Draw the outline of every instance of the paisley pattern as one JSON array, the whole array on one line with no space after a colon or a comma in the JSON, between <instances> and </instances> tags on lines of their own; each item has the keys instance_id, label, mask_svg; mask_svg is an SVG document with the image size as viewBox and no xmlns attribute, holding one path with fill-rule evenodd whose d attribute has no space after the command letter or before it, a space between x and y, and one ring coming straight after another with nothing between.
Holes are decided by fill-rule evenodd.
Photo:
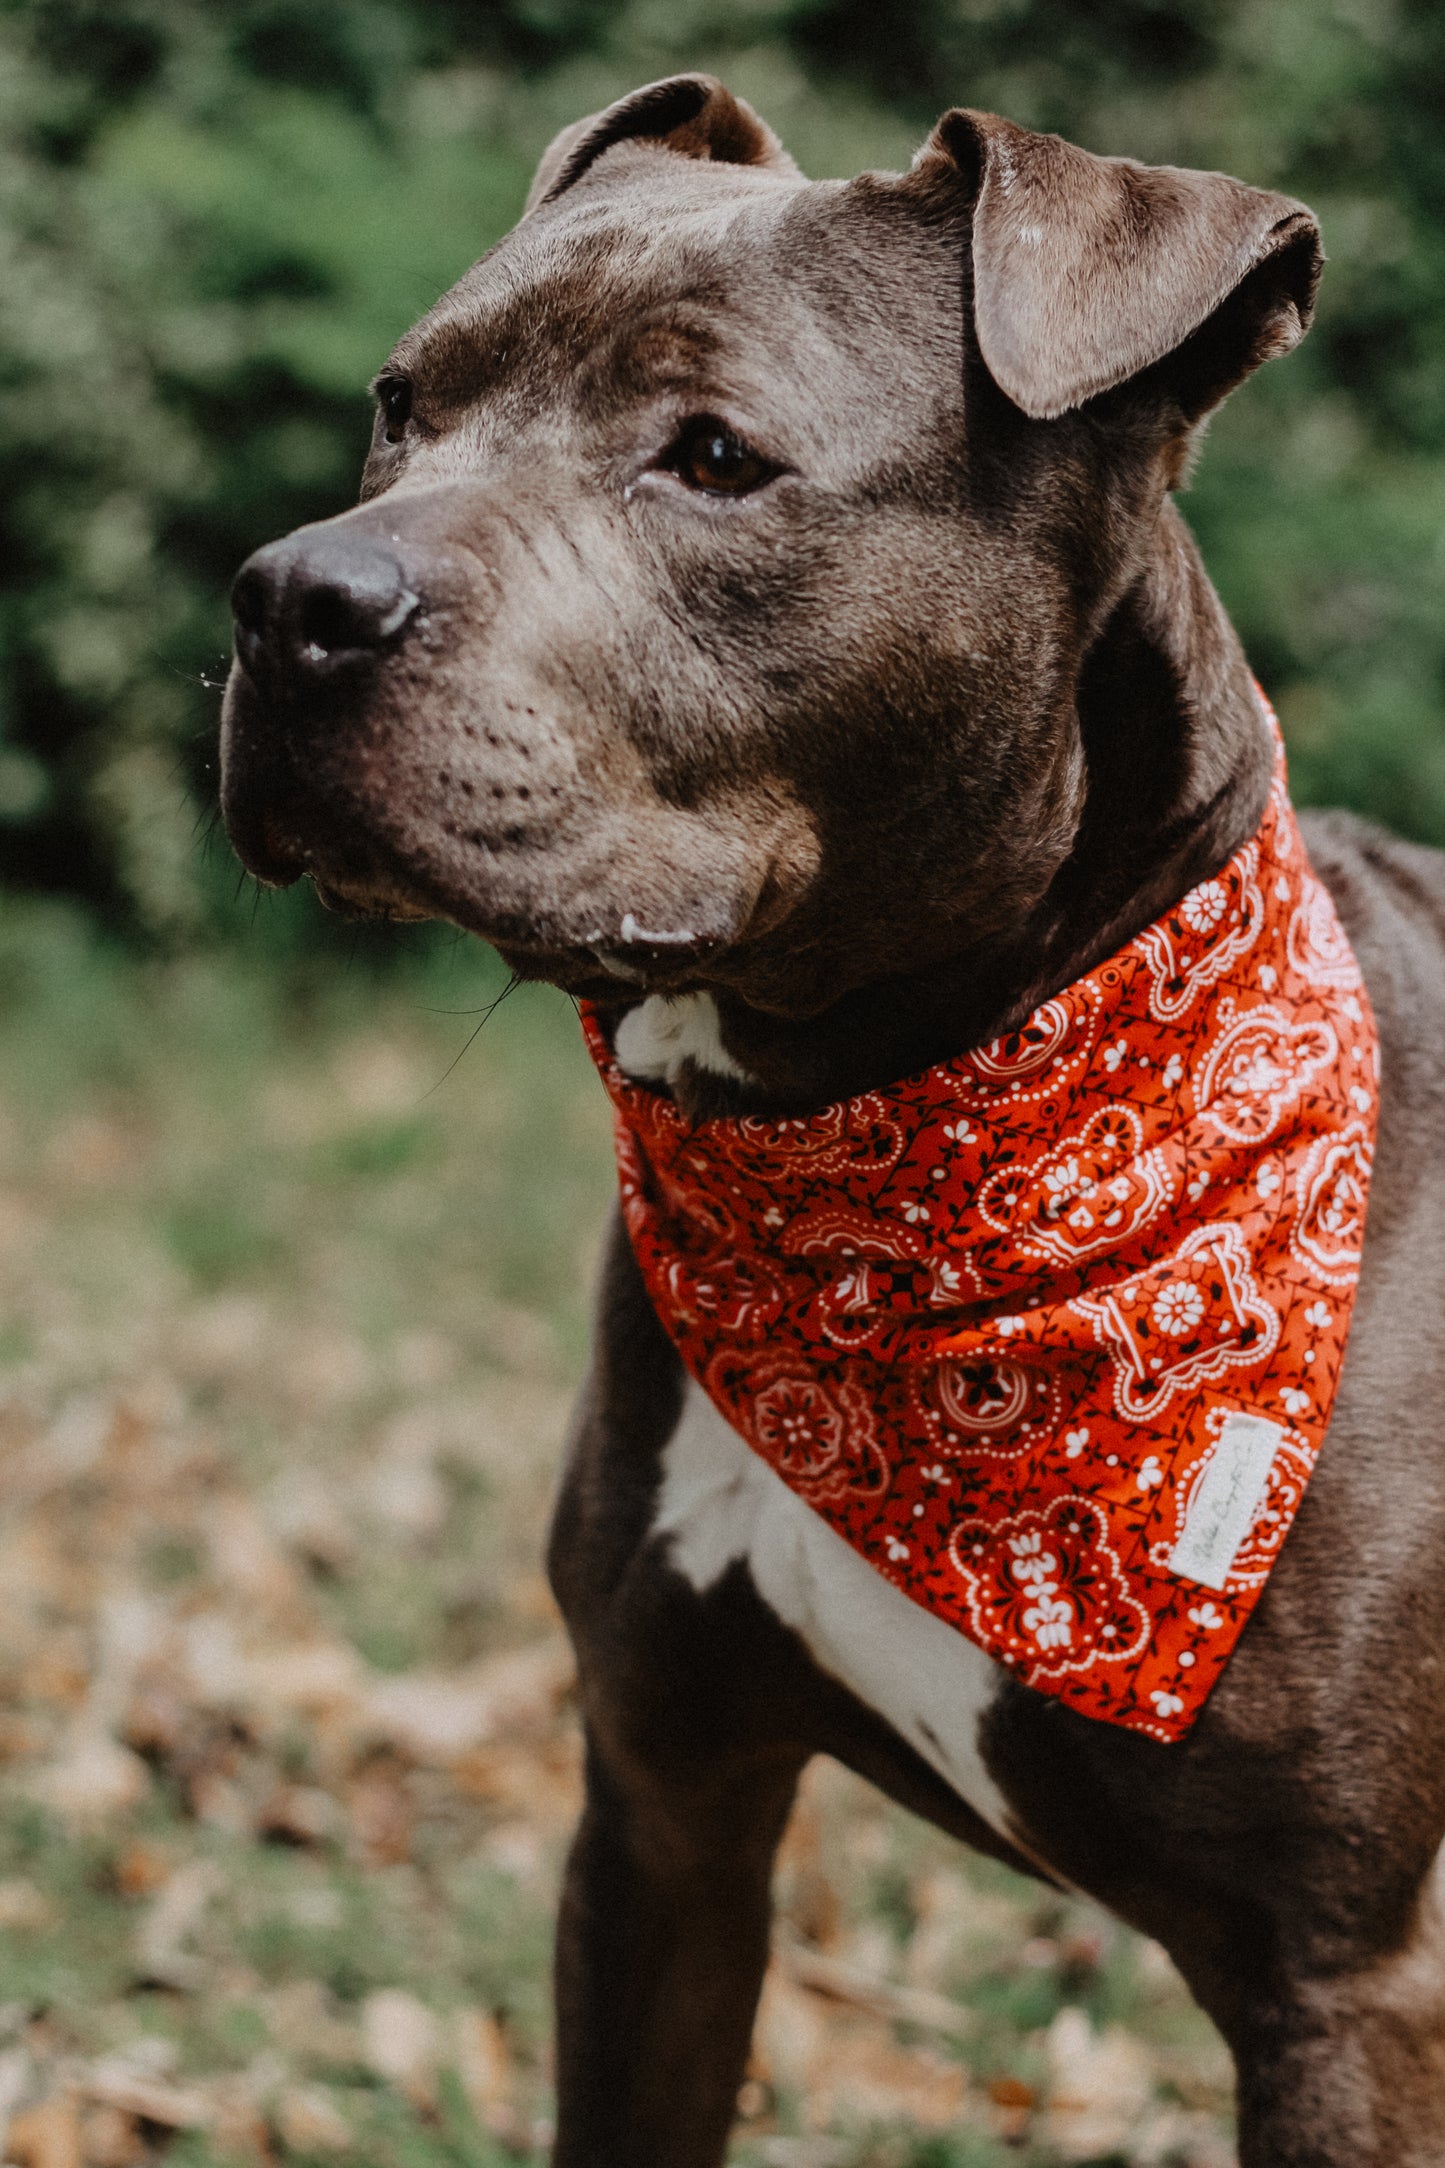
<instances>
[{"instance_id":1,"label":"paisley pattern","mask_svg":"<svg viewBox=\"0 0 1445 2168\"><path fill-rule=\"evenodd\" d=\"M1353 1286L1361 1258L1371 1167L1371 1131L1358 1119L1336 1136L1318 1138L1308 1151L1296 1177L1297 1213L1290 1244L1299 1263L1316 1271L1330 1287Z\"/></svg>"},{"instance_id":2,"label":"paisley pattern","mask_svg":"<svg viewBox=\"0 0 1445 2168\"><path fill-rule=\"evenodd\" d=\"M1275 1348L1281 1329L1281 1314L1262 1293L1253 1275L1249 1248L1239 1225L1231 1221L1198 1229L1163 1261L1121 1282L1103 1298L1077 1297L1073 1309L1091 1322L1112 1358L1115 1408L1122 1417L1143 1422L1162 1413L1172 1397L1220 1379L1232 1368L1252 1369Z\"/></svg>"},{"instance_id":3,"label":"paisley pattern","mask_svg":"<svg viewBox=\"0 0 1445 2168\"><path fill-rule=\"evenodd\" d=\"M963 1056L952 1069L961 1093L977 1093L986 1103L1020 1103L1049 1098L1086 1068L1092 1051L1098 1003L1095 989L1088 980L1043 1003L1017 1030Z\"/></svg>"},{"instance_id":4,"label":"paisley pattern","mask_svg":"<svg viewBox=\"0 0 1445 2168\"><path fill-rule=\"evenodd\" d=\"M1325 888L1313 877L1304 883L1304 894L1291 915L1287 939L1287 954L1294 973L1315 988L1359 989L1359 969Z\"/></svg>"},{"instance_id":5,"label":"paisley pattern","mask_svg":"<svg viewBox=\"0 0 1445 2168\"><path fill-rule=\"evenodd\" d=\"M1057 1366L1041 1362L980 1356L919 1365L913 1375L915 1408L941 1453L957 1459L981 1452L1009 1455L1019 1454L1056 1429L1065 1401Z\"/></svg>"},{"instance_id":6,"label":"paisley pattern","mask_svg":"<svg viewBox=\"0 0 1445 2168\"><path fill-rule=\"evenodd\" d=\"M1308 864L1283 781L1282 754L1260 832L1224 867L1096 970L1045 1003L1016 1032L893 1086L797 1120L685 1120L671 1098L625 1079L595 1015L583 1013L589 1044L615 1106L622 1209L652 1301L688 1367L745 1440L879 1571L1045 1694L1165 1742L1184 1736L1221 1672L1293 1520L1329 1421L1348 1332L1367 1206L1379 1068L1373 1019L1346 936ZM1204 1587L1170 1566L1234 1414L1267 1418L1278 1434L1273 1463L1220 1588Z\"/></svg>"},{"instance_id":7,"label":"paisley pattern","mask_svg":"<svg viewBox=\"0 0 1445 2168\"><path fill-rule=\"evenodd\" d=\"M726 1348L716 1356L702 1382L721 1406L742 1391L747 1393L755 1446L791 1487L816 1506L877 1496L889 1487L889 1467L877 1437L874 1411L859 1383L845 1376L829 1376L784 1351L749 1361L745 1377L739 1374L737 1353Z\"/></svg>"},{"instance_id":8,"label":"paisley pattern","mask_svg":"<svg viewBox=\"0 0 1445 2168\"><path fill-rule=\"evenodd\" d=\"M1001 1522L963 1521L953 1530L948 1547L965 1591L974 1636L984 1646L1027 1666L1035 1684L1092 1666L1101 1645L1121 1663L1137 1658L1149 1639L1150 1614L1132 1594L1111 1544L1106 1518L1091 1498L1066 1494L1041 1511L1027 1510Z\"/></svg>"},{"instance_id":9,"label":"paisley pattern","mask_svg":"<svg viewBox=\"0 0 1445 2168\"><path fill-rule=\"evenodd\" d=\"M1150 1017L1159 1022L1176 1023L1188 1014L1200 994L1215 986L1256 947L1265 922L1265 905L1259 881L1263 831L1216 876L1197 885L1180 904L1137 937L1134 944L1148 972L1147 1006ZM1278 819L1278 808L1273 802L1265 817Z\"/></svg>"},{"instance_id":10,"label":"paisley pattern","mask_svg":"<svg viewBox=\"0 0 1445 2168\"><path fill-rule=\"evenodd\" d=\"M1276 1006L1263 1003L1231 1021L1207 1053L1195 1089L1196 1100L1219 1135L1245 1144L1272 1135L1290 1106L1318 1072L1338 1062L1338 1045L1329 1024L1314 1019L1294 1020Z\"/></svg>"},{"instance_id":11,"label":"paisley pattern","mask_svg":"<svg viewBox=\"0 0 1445 2168\"><path fill-rule=\"evenodd\" d=\"M1142 1149L1143 1121L1134 1108L1111 1104L1098 1109L1077 1133L1065 1139L1054 1151L1025 1169L1003 1166L979 1188L976 1210L991 1228L1011 1235L1022 1254L1063 1264L1117 1248L1133 1234L1152 1224L1169 1198L1174 1173L1163 1153Z\"/></svg>"}]
</instances>

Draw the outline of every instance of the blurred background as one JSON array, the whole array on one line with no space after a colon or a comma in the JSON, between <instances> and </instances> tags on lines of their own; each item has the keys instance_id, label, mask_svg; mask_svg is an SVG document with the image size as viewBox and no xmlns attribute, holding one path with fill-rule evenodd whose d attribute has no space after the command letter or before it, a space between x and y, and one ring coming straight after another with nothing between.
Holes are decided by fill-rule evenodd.
<instances>
[{"instance_id":1,"label":"blurred background","mask_svg":"<svg viewBox=\"0 0 1445 2168\"><path fill-rule=\"evenodd\" d=\"M106 5L0 3L0 1586L0 2122L16 2168L332 2161L470 2168L543 2158L548 2110L546 1934L577 1778L567 1661L538 1567L547 1496L585 1341L588 1281L611 1180L604 1111L561 997L516 993L478 946L442 932L342 929L303 894L257 897L213 829L216 727L232 571L259 542L349 502L370 429L366 383L398 333L516 218L534 160L555 129L652 76L703 65L757 104L813 175L902 165L947 104L984 105L1104 151L1227 169L1313 204L1330 254L1316 328L1300 354L1256 378L1215 422L1185 508L1287 733L1297 796L1350 803L1421 839L1445 842L1445 15L1424 0L826 0L108 0ZM822 1765L811 1774L779 1871L782 1924L734 2157L779 2166L1226 2168L1231 2156L1224 2058L1162 1957L1092 1911L964 1858Z\"/></svg>"}]
</instances>

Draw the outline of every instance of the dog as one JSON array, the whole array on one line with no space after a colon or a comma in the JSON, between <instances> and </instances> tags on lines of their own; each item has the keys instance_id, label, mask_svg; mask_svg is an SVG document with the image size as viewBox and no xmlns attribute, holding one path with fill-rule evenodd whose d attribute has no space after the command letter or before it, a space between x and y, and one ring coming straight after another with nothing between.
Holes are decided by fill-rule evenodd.
<instances>
[{"instance_id":1,"label":"dog","mask_svg":"<svg viewBox=\"0 0 1445 2168\"><path fill-rule=\"evenodd\" d=\"M804 1116L989 1044L1116 953L1249 843L1267 808L1273 757L1246 662L1174 502L1203 420L1236 383L1307 330L1322 256L1309 210L1226 177L1105 159L981 112L946 114L906 174L808 183L761 120L708 76L674 77L569 128L545 154L520 224L400 341L376 383L377 419L358 507L258 551L235 582L236 654L223 714L223 807L238 854L263 883L310 877L327 903L359 915L447 918L491 941L514 972L583 996L618 1067L692 1120ZM1242 2168L1436 2168L1445 2157L1445 1151L1445 859L1339 813L1305 821L1310 856L1348 933L1377 1019L1382 1077L1378 1145L1353 1330L1323 1453L1255 1610L1196 1722L1170 1744L1086 1715L1029 1685L872 1566L740 1439L680 1362L619 1220L607 1243L593 1356L556 1506L549 1571L577 1651L588 1785L562 1898L557 1961L559 2168L707 2168L723 2158L768 1949L770 1868L803 1765L825 1752L981 1852L1091 1894L1166 1948L1235 2056Z\"/></svg>"}]
</instances>

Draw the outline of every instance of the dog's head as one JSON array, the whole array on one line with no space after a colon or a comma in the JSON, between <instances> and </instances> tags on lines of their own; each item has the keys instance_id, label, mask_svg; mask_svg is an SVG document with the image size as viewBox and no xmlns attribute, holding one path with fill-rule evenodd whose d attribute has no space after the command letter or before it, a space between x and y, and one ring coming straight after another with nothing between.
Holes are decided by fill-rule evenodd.
<instances>
[{"instance_id":1,"label":"dog's head","mask_svg":"<svg viewBox=\"0 0 1445 2168\"><path fill-rule=\"evenodd\" d=\"M257 552L235 582L236 655L223 714L223 807L240 856L264 882L311 876L327 900L362 912L447 917L493 941L517 970L597 994L625 979L664 989L718 986L780 1016L813 1014L857 984L1029 917L1072 850L1085 787L1074 697L1082 657L1142 565L1194 425L1259 360L1293 346L1307 324L1320 257L1315 221L1300 205L1226 178L1098 157L982 113L946 115L908 173L810 184L755 115L706 76L655 84L564 133L545 156L522 221L403 338L377 378L377 419L359 507Z\"/></svg>"}]
</instances>

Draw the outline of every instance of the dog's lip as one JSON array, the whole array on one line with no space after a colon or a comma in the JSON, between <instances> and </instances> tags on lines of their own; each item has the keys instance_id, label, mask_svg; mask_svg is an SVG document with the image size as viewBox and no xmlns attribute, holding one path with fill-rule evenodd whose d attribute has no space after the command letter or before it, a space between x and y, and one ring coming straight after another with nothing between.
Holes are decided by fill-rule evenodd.
<instances>
[{"instance_id":1,"label":"dog's lip","mask_svg":"<svg viewBox=\"0 0 1445 2168\"><path fill-rule=\"evenodd\" d=\"M428 883L384 874L340 872L317 861L303 867L324 905L347 916L405 921L448 920L467 932L530 957L598 967L609 980L648 986L671 985L695 975L700 965L727 945L724 935L696 933L690 929L649 929L630 910L621 913L616 932L593 923L583 930L524 924L471 907L469 900L443 895Z\"/></svg>"},{"instance_id":2,"label":"dog's lip","mask_svg":"<svg viewBox=\"0 0 1445 2168\"><path fill-rule=\"evenodd\" d=\"M411 874L341 869L314 847L290 834L267 828L264 866L248 851L254 873L269 886L283 887L307 877L326 908L349 919L414 923L444 920L507 951L540 977L558 975L575 988L581 980L615 994L622 985L646 991L682 992L697 983L700 968L730 944L724 933L699 933L688 927L649 927L632 911L622 911L612 926L589 918L580 930L565 926L550 927L491 915Z\"/></svg>"},{"instance_id":3,"label":"dog's lip","mask_svg":"<svg viewBox=\"0 0 1445 2168\"><path fill-rule=\"evenodd\" d=\"M373 868L354 870L338 866L330 854L299 836L293 829L267 814L254 831L248 829L244 839L235 838L238 854L253 877L264 886L282 890L310 878L323 905L347 918L420 922L448 915L443 908L422 896L413 882Z\"/></svg>"},{"instance_id":4,"label":"dog's lip","mask_svg":"<svg viewBox=\"0 0 1445 2168\"><path fill-rule=\"evenodd\" d=\"M309 871L307 852L299 839L266 812L257 820L224 803L226 823L232 846L248 874L264 887L280 890L291 887Z\"/></svg>"},{"instance_id":5,"label":"dog's lip","mask_svg":"<svg viewBox=\"0 0 1445 2168\"><path fill-rule=\"evenodd\" d=\"M437 913L399 897L389 889L364 882L350 882L327 879L318 874L311 874L318 897L325 907L344 917L360 919L376 919L406 923L427 922L437 917Z\"/></svg>"},{"instance_id":6,"label":"dog's lip","mask_svg":"<svg viewBox=\"0 0 1445 2168\"><path fill-rule=\"evenodd\" d=\"M699 967L722 945L719 939L689 936L673 945L656 948L641 940L611 946L595 939L517 942L479 919L466 918L454 909L422 906L386 884L333 878L310 872L318 897L326 908L348 919L410 923L446 920L548 970L565 972L568 983L584 992L595 976L588 966L599 967L608 992L614 994L621 983L642 992L687 990L696 980Z\"/></svg>"},{"instance_id":7,"label":"dog's lip","mask_svg":"<svg viewBox=\"0 0 1445 2168\"><path fill-rule=\"evenodd\" d=\"M655 929L644 926L633 911L624 911L616 934L600 929L587 934L584 945L609 977L628 983L650 984L660 978L670 979L693 971L725 945L722 935L699 933L685 927Z\"/></svg>"},{"instance_id":8,"label":"dog's lip","mask_svg":"<svg viewBox=\"0 0 1445 2168\"><path fill-rule=\"evenodd\" d=\"M313 831L305 809L270 805L249 816L242 808L228 809L233 841L249 872L264 885L280 889L309 878L324 906L345 918L413 923L443 920L498 947L525 976L551 980L575 993L615 999L622 993L686 993L704 985L708 966L736 949L745 912L721 915L715 906L670 909L664 904L581 897L573 907L536 909L479 898L373 835L360 853L330 829Z\"/></svg>"}]
</instances>

